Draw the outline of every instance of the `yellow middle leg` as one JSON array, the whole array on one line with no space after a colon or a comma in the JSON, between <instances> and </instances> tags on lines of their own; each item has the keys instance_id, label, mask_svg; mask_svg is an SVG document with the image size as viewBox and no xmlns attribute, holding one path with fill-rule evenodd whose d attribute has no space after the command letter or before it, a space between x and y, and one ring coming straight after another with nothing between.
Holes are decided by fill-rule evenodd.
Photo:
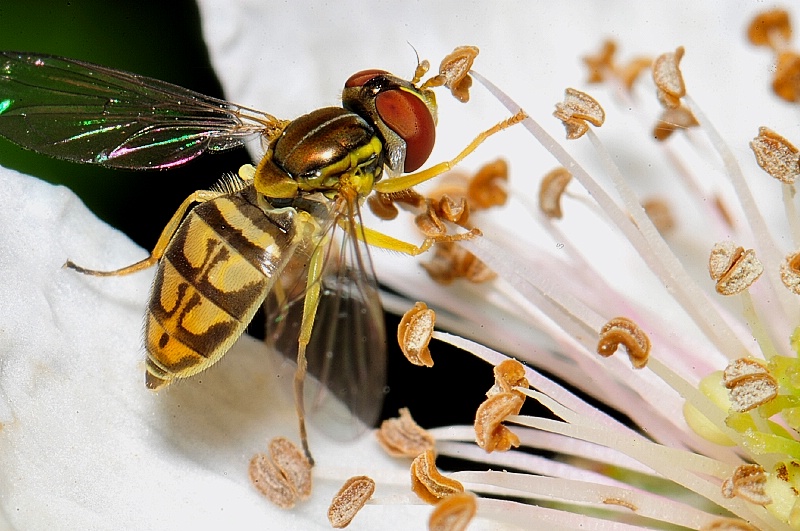
<instances>
[{"instance_id":1,"label":"yellow middle leg","mask_svg":"<svg viewBox=\"0 0 800 531\"><path fill-rule=\"evenodd\" d=\"M305 419L304 400L304 383L307 371L306 349L310 341L317 309L319 304L319 298L321 287L320 280L324 263L324 254L327 246L323 243L317 245L311 257L309 265L301 326L298 341L297 366L294 378L294 385L295 401L298 418L301 443L305 454L313 467L314 461L309 448Z\"/></svg>"}]
</instances>

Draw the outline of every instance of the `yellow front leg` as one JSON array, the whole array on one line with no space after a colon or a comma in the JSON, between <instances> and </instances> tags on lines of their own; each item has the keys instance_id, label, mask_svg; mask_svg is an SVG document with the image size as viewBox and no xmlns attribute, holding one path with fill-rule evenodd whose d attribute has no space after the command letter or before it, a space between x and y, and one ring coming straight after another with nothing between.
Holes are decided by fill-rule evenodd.
<instances>
[{"instance_id":1,"label":"yellow front leg","mask_svg":"<svg viewBox=\"0 0 800 531\"><path fill-rule=\"evenodd\" d=\"M63 266L91 276L122 276L146 269L158 263L187 211L192 204L206 202L217 198L224 194L223 192L202 190L194 193L184 200L163 230L150 256L134 264L112 271L101 271L84 268L69 260Z\"/></svg>"},{"instance_id":2,"label":"yellow front leg","mask_svg":"<svg viewBox=\"0 0 800 531\"><path fill-rule=\"evenodd\" d=\"M378 231L362 226L358 226L356 232L358 238L371 246L399 252L413 256L416 256L426 251L435 243L454 242L459 241L468 240L481 235L480 229L475 228L463 233L448 235L443 235L428 237L418 246L393 237Z\"/></svg>"},{"instance_id":3,"label":"yellow front leg","mask_svg":"<svg viewBox=\"0 0 800 531\"><path fill-rule=\"evenodd\" d=\"M482 132L465 148L453 159L435 165L423 171L380 181L374 185L374 190L381 193L393 193L405 190L431 179L450 170L474 150L489 137L521 121L527 117L524 111L520 112Z\"/></svg>"}]
</instances>

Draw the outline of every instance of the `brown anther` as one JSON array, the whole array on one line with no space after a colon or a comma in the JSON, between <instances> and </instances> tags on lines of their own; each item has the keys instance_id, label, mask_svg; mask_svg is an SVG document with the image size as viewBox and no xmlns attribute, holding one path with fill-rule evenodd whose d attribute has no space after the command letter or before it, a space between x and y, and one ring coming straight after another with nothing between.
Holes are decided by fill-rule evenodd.
<instances>
[{"instance_id":1,"label":"brown anther","mask_svg":"<svg viewBox=\"0 0 800 531\"><path fill-rule=\"evenodd\" d=\"M398 327L398 340L401 350L409 361L415 365L431 367L433 363L428 346L433 330L435 322L435 312L427 307L424 302L417 302L414 307L405 313Z\"/></svg>"},{"instance_id":2,"label":"brown anther","mask_svg":"<svg viewBox=\"0 0 800 531\"><path fill-rule=\"evenodd\" d=\"M560 202L563 194L572 177L571 173L565 167L559 167L546 174L542 180L539 191L539 207L544 215L552 219L560 219L563 215Z\"/></svg>"},{"instance_id":3,"label":"brown anther","mask_svg":"<svg viewBox=\"0 0 800 531\"><path fill-rule=\"evenodd\" d=\"M720 517L707 524L700 527L698 531L758 531L758 529L745 522L745 521L729 518Z\"/></svg>"},{"instance_id":4,"label":"brown anther","mask_svg":"<svg viewBox=\"0 0 800 531\"><path fill-rule=\"evenodd\" d=\"M393 201L390 199L389 194L385 194L377 192L367 197L367 204L371 212L380 219L385 220L391 220L396 218L398 214L398 210Z\"/></svg>"},{"instance_id":5,"label":"brown anther","mask_svg":"<svg viewBox=\"0 0 800 531\"><path fill-rule=\"evenodd\" d=\"M304 453L297 448L291 441L282 437L276 437L270 443L270 456L260 453L253 456L249 466L249 474L251 482L263 495L277 506L287 509L292 508L298 501L307 499L310 495L312 488L311 465Z\"/></svg>"},{"instance_id":6,"label":"brown anther","mask_svg":"<svg viewBox=\"0 0 800 531\"><path fill-rule=\"evenodd\" d=\"M773 91L781 98L789 102L795 102L800 101L800 55L792 51L783 51L777 57L775 73L772 84Z\"/></svg>"},{"instance_id":7,"label":"brown anther","mask_svg":"<svg viewBox=\"0 0 800 531\"><path fill-rule=\"evenodd\" d=\"M708 267L710 276L713 280L719 280L727 271L731 269L736 261L744 252L743 248L735 245L732 241L727 240L715 244L710 254Z\"/></svg>"},{"instance_id":8,"label":"brown anther","mask_svg":"<svg viewBox=\"0 0 800 531\"><path fill-rule=\"evenodd\" d=\"M658 141L663 141L670 137L675 130L684 130L689 128L698 126L699 124L692 112L682 104L675 108L668 108L664 109L655 126L653 132L654 138Z\"/></svg>"},{"instance_id":9,"label":"brown anther","mask_svg":"<svg viewBox=\"0 0 800 531\"><path fill-rule=\"evenodd\" d=\"M610 39L604 41L600 50L596 55L586 56L582 59L589 71L589 76L587 81L590 83L599 83L605 81L609 77L614 77L618 79L626 89L630 91L635 81L642 72L650 67L652 63L652 59L641 57L633 59L623 66L615 65L614 58L617 48L616 43Z\"/></svg>"},{"instance_id":10,"label":"brown anther","mask_svg":"<svg viewBox=\"0 0 800 531\"><path fill-rule=\"evenodd\" d=\"M461 247L451 243L444 243L434 247L433 252L429 260L420 264L434 281L443 285L449 285L457 278L459 278L456 269L454 254L454 250Z\"/></svg>"},{"instance_id":11,"label":"brown anther","mask_svg":"<svg viewBox=\"0 0 800 531\"><path fill-rule=\"evenodd\" d=\"M464 531L476 513L477 507L476 496L469 492L453 493L437 503L429 519L428 527L429 531Z\"/></svg>"},{"instance_id":12,"label":"brown anther","mask_svg":"<svg viewBox=\"0 0 800 531\"><path fill-rule=\"evenodd\" d=\"M523 401L526 396L513 388L520 387L528 388L530 384L526 378L526 374L524 365L518 361L513 359L507 359L494 367L495 384L486 394L487 398L499 393L516 393Z\"/></svg>"},{"instance_id":13,"label":"brown anther","mask_svg":"<svg viewBox=\"0 0 800 531\"><path fill-rule=\"evenodd\" d=\"M468 201L472 209L484 209L505 204L508 195L504 185L508 180L508 166L506 161L502 159L498 159L494 161L483 165L470 181L468 186L467 195Z\"/></svg>"},{"instance_id":14,"label":"brown anther","mask_svg":"<svg viewBox=\"0 0 800 531\"><path fill-rule=\"evenodd\" d=\"M723 295L732 295L740 293L750 287L760 276L763 272L763 267L752 249L746 250L729 241L716 243L710 252L709 263L709 272L712 279L716 281L716 291Z\"/></svg>"},{"instance_id":15,"label":"brown anther","mask_svg":"<svg viewBox=\"0 0 800 531\"><path fill-rule=\"evenodd\" d=\"M740 358L730 362L723 373L723 382L726 388L731 389L736 383L742 379L757 375L767 375L769 372L765 365L755 359L749 358Z\"/></svg>"},{"instance_id":16,"label":"brown anther","mask_svg":"<svg viewBox=\"0 0 800 531\"><path fill-rule=\"evenodd\" d=\"M782 136L765 127L759 127L759 135L750 142L750 146L754 153L758 164L764 171L774 178L786 184L793 184L800 173L800 151Z\"/></svg>"},{"instance_id":17,"label":"brown anther","mask_svg":"<svg viewBox=\"0 0 800 531\"><path fill-rule=\"evenodd\" d=\"M398 192L388 193L383 193L377 192L370 195L367 201L367 203L373 213L381 219L388 220L394 219L398 212L395 204L406 204L416 208L422 206L425 202L425 198L420 194L412 189L409 189Z\"/></svg>"},{"instance_id":18,"label":"brown anther","mask_svg":"<svg viewBox=\"0 0 800 531\"><path fill-rule=\"evenodd\" d=\"M757 14L750 24L747 31L748 40L753 44L757 46L766 46L776 51L783 49L791 39L792 34L792 30L788 12L782 9L774 9Z\"/></svg>"},{"instance_id":19,"label":"brown anther","mask_svg":"<svg viewBox=\"0 0 800 531\"><path fill-rule=\"evenodd\" d=\"M283 437L276 437L270 441L269 450L272 460L277 467L292 486L300 500L305 500L310 497L312 489L312 476L311 474L312 466L305 454L293 443L289 440Z\"/></svg>"},{"instance_id":20,"label":"brown anther","mask_svg":"<svg viewBox=\"0 0 800 531\"><path fill-rule=\"evenodd\" d=\"M456 258L454 264L459 275L472 283L476 284L490 281L497 277L497 274L473 254L457 245L457 249Z\"/></svg>"},{"instance_id":21,"label":"brown anther","mask_svg":"<svg viewBox=\"0 0 800 531\"><path fill-rule=\"evenodd\" d=\"M439 74L428 79L421 88L426 88L444 86L450 89L453 96L458 100L466 103L469 99L469 89L472 84L472 78L468 75L473 63L479 52L479 48L472 46L460 46L442 60L439 69Z\"/></svg>"},{"instance_id":22,"label":"brown anther","mask_svg":"<svg viewBox=\"0 0 800 531\"><path fill-rule=\"evenodd\" d=\"M415 223L418 229L427 237L437 237L447 235L447 228L444 223L440 218L432 201L428 201L424 212L415 217Z\"/></svg>"},{"instance_id":23,"label":"brown anther","mask_svg":"<svg viewBox=\"0 0 800 531\"><path fill-rule=\"evenodd\" d=\"M771 497L766 493L765 489L767 481L767 476L763 468L757 464L745 464L736 468L732 476L724 481L722 485L722 495L727 498L739 497L751 503L764 506L772 503Z\"/></svg>"},{"instance_id":24,"label":"brown anther","mask_svg":"<svg viewBox=\"0 0 800 531\"><path fill-rule=\"evenodd\" d=\"M638 57L631 60L623 66L618 68L617 75L625 88L629 91L631 90L637 78L644 72L651 68L653 63L652 59L648 57Z\"/></svg>"},{"instance_id":25,"label":"brown anther","mask_svg":"<svg viewBox=\"0 0 800 531\"><path fill-rule=\"evenodd\" d=\"M513 447L518 447L520 443L519 438L512 431L502 424L508 416L519 414L524 401L518 393L506 392L500 392L492 395L480 405L476 413L474 425L476 437L476 443L488 453L495 451L506 451Z\"/></svg>"},{"instance_id":26,"label":"brown anther","mask_svg":"<svg viewBox=\"0 0 800 531\"><path fill-rule=\"evenodd\" d=\"M349 478L333 498L328 510L328 518L333 528L339 529L347 527L355 516L373 495L375 488L375 481L366 476L358 476Z\"/></svg>"},{"instance_id":27,"label":"brown anther","mask_svg":"<svg viewBox=\"0 0 800 531\"><path fill-rule=\"evenodd\" d=\"M289 483L287 479L272 462L267 454L260 453L253 456L250 462L249 469L249 475L251 483L269 500L279 507L286 509L293 508L297 501L297 496L293 488Z\"/></svg>"},{"instance_id":28,"label":"brown anther","mask_svg":"<svg viewBox=\"0 0 800 531\"><path fill-rule=\"evenodd\" d=\"M443 476L436 467L435 460L435 455L432 450L428 450L415 458L412 463L410 469L411 473L412 491L416 493L425 503L434 504L446 497L456 493L460 493L464 491L463 485L456 480Z\"/></svg>"},{"instance_id":29,"label":"brown anther","mask_svg":"<svg viewBox=\"0 0 800 531\"><path fill-rule=\"evenodd\" d=\"M466 198L462 197L455 199L444 193L439 199L438 202L434 203L436 212L440 218L458 225L466 227L469 219L470 208Z\"/></svg>"},{"instance_id":30,"label":"brown anther","mask_svg":"<svg viewBox=\"0 0 800 531\"><path fill-rule=\"evenodd\" d=\"M786 256L781 264L780 271L781 280L787 288L795 294L800 295L800 251Z\"/></svg>"},{"instance_id":31,"label":"brown anther","mask_svg":"<svg viewBox=\"0 0 800 531\"><path fill-rule=\"evenodd\" d=\"M587 122L597 127L601 126L604 122L605 114L599 103L586 93L568 87L565 91L565 96L564 101L556 104L556 111L552 114L564 123L567 133L567 139L575 139L579 138L588 131L588 126Z\"/></svg>"},{"instance_id":32,"label":"brown anther","mask_svg":"<svg viewBox=\"0 0 800 531\"><path fill-rule=\"evenodd\" d=\"M734 411L741 412L749 411L775 398L778 393L778 386L777 382L764 365L751 358L741 358L733 361L728 365L723 373L723 383L728 390L731 406Z\"/></svg>"},{"instance_id":33,"label":"brown anther","mask_svg":"<svg viewBox=\"0 0 800 531\"><path fill-rule=\"evenodd\" d=\"M432 279L441 284L448 285L458 278L464 278L473 283L481 283L494 279L497 275L479 259L461 246L454 243L444 243L436 246L430 260L421 264Z\"/></svg>"},{"instance_id":34,"label":"brown anther","mask_svg":"<svg viewBox=\"0 0 800 531\"><path fill-rule=\"evenodd\" d=\"M504 204L507 199L507 193L504 186L508 179L508 167L506 162L500 159L484 164L469 180L463 173L449 172L439 181L436 189L429 194L429 198L438 199L437 212L442 218L466 227L468 211L484 209ZM466 200L467 211L463 215L456 212L448 213L447 208L452 209L454 205L460 208L462 198ZM451 205L446 205L443 201L446 195Z\"/></svg>"},{"instance_id":35,"label":"brown anther","mask_svg":"<svg viewBox=\"0 0 800 531\"><path fill-rule=\"evenodd\" d=\"M425 197L421 194L412 189L409 189L382 195L386 195L392 202L411 206L417 208L421 206L425 203Z\"/></svg>"},{"instance_id":36,"label":"brown anther","mask_svg":"<svg viewBox=\"0 0 800 531\"><path fill-rule=\"evenodd\" d=\"M584 56L582 60L589 70L588 83L600 83L606 80L608 73L615 71L614 58L617 48L616 42L610 39L606 39L602 44L600 51L595 55Z\"/></svg>"},{"instance_id":37,"label":"brown anther","mask_svg":"<svg viewBox=\"0 0 800 531\"><path fill-rule=\"evenodd\" d=\"M627 353L633 367L637 369L643 368L647 363L651 347L649 338L635 322L625 317L616 317L607 322L600 330L597 352L604 357L608 357L614 354L619 346L623 346Z\"/></svg>"},{"instance_id":38,"label":"brown anther","mask_svg":"<svg viewBox=\"0 0 800 531\"><path fill-rule=\"evenodd\" d=\"M445 195L455 198L467 198L468 177L464 172L456 170L451 170L440 177L436 182L436 186L428 191L427 198L439 199Z\"/></svg>"},{"instance_id":39,"label":"brown anther","mask_svg":"<svg viewBox=\"0 0 800 531\"><path fill-rule=\"evenodd\" d=\"M469 89L472 84L472 78L468 75L473 63L479 52L479 48L472 46L461 46L456 48L453 52L445 57L440 64L439 75L444 78L443 85L450 89L453 96L458 100L466 103L469 99Z\"/></svg>"},{"instance_id":40,"label":"brown anther","mask_svg":"<svg viewBox=\"0 0 800 531\"><path fill-rule=\"evenodd\" d=\"M383 420L380 429L376 431L376 437L379 443L388 454L394 457L415 457L428 450L433 450L435 446L435 440L429 433L418 425L411 416L408 408L401 408L399 412L399 417Z\"/></svg>"},{"instance_id":41,"label":"brown anther","mask_svg":"<svg viewBox=\"0 0 800 531\"><path fill-rule=\"evenodd\" d=\"M668 204L664 200L656 198L646 199L642 204L645 213L662 236L667 234L673 230L675 226L675 221Z\"/></svg>"},{"instance_id":42,"label":"brown anther","mask_svg":"<svg viewBox=\"0 0 800 531\"><path fill-rule=\"evenodd\" d=\"M652 69L654 81L657 87L657 92L659 102L666 108L677 108L680 104L680 100L686 93L685 86L679 66L680 61L684 54L684 47L679 47L673 52L669 52L661 55L654 61Z\"/></svg>"}]
</instances>

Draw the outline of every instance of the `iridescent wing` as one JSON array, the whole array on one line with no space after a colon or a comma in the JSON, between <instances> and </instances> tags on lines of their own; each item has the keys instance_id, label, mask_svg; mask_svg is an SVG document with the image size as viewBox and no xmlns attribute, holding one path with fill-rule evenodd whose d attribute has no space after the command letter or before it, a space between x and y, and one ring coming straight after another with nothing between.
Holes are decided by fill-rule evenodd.
<instances>
[{"instance_id":1,"label":"iridescent wing","mask_svg":"<svg viewBox=\"0 0 800 531\"><path fill-rule=\"evenodd\" d=\"M308 416L315 425L334 438L342 440L351 439L374 425L380 414L386 386L386 338L382 307L367 245L358 236L360 216L357 205L348 205L342 199L334 209L334 218L329 226L338 238L328 245L321 277L320 299L307 355L309 376L306 380L305 405ZM267 309L268 328L266 337L278 350L291 359L296 358L297 342L302 314L304 287L287 292L290 305L275 306L275 297L270 299L273 310ZM288 275L296 286L305 286L304 274ZM345 230L333 230L338 226Z\"/></svg>"},{"instance_id":2,"label":"iridescent wing","mask_svg":"<svg viewBox=\"0 0 800 531\"><path fill-rule=\"evenodd\" d=\"M223 150L238 146L257 133L268 134L280 129L284 123L270 116L158 80L66 58L15 52L0 52L0 135L24 147L61 159L125 169L156 169L182 164L205 152Z\"/></svg>"}]
</instances>

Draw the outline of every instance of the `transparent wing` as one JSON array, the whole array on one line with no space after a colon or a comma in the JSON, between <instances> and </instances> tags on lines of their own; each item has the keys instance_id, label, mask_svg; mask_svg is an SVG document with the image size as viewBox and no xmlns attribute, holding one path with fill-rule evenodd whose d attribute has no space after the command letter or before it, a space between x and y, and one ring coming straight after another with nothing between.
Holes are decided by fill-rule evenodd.
<instances>
[{"instance_id":1,"label":"transparent wing","mask_svg":"<svg viewBox=\"0 0 800 531\"><path fill-rule=\"evenodd\" d=\"M228 149L242 144L249 137L281 127L281 122L270 116L161 81L92 64L60 57L12 52L0 52L0 135L22 146L57 158L118 168L133 169L164 168L184 163L205 152Z\"/></svg>"},{"instance_id":2,"label":"transparent wing","mask_svg":"<svg viewBox=\"0 0 800 531\"><path fill-rule=\"evenodd\" d=\"M341 223L346 230L335 232L339 242L328 245L322 274L320 300L307 353L309 375L306 381L305 406L311 422L334 438L342 440L352 439L376 423L381 411L386 383L386 339L382 308L367 246L357 235L360 217L357 205L345 205L343 210L336 213L336 218L331 225L331 231ZM283 311L268 310L268 337L283 354L292 359L296 357L299 328L302 315L302 289L289 289L286 294L291 305L282 304ZM305 285L304 274L296 273L294 277L289 273L290 282L296 286ZM274 297L269 305L276 304Z\"/></svg>"}]
</instances>

